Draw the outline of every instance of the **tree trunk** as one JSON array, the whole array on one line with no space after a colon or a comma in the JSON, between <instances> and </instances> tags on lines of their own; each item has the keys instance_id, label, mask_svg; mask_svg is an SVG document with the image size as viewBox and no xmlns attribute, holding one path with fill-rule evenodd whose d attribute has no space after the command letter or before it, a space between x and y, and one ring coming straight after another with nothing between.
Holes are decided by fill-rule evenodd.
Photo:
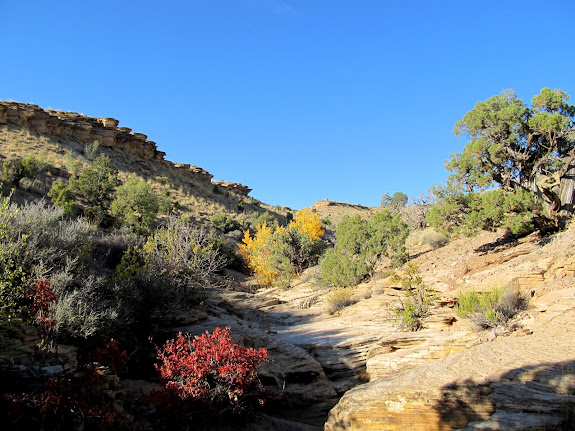
<instances>
[{"instance_id":1,"label":"tree trunk","mask_svg":"<svg viewBox=\"0 0 575 431\"><path fill-rule=\"evenodd\" d=\"M560 214L559 214L562 224L565 224L573 216L575 195L575 161L572 161L566 172L562 176L560 180L560 186L559 195L561 203Z\"/></svg>"}]
</instances>

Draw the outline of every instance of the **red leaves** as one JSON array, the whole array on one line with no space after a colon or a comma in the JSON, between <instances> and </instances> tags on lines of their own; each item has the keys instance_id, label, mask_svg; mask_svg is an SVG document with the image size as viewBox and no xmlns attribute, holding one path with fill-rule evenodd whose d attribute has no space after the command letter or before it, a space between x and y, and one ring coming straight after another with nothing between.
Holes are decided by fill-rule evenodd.
<instances>
[{"instance_id":1,"label":"red leaves","mask_svg":"<svg viewBox=\"0 0 575 431\"><path fill-rule=\"evenodd\" d=\"M59 299L57 295L51 290L49 281L40 280L36 283L36 287L31 296L33 300L31 311L36 314L36 319L40 326L43 337L47 330L53 328L56 323L53 313L52 305L58 302Z\"/></svg>"},{"instance_id":2,"label":"red leaves","mask_svg":"<svg viewBox=\"0 0 575 431\"><path fill-rule=\"evenodd\" d=\"M120 375L127 371L128 356L126 350L122 350L117 340L113 339L109 339L103 347L97 349L94 355L94 360L102 364L108 365L113 374Z\"/></svg>"},{"instance_id":3,"label":"red leaves","mask_svg":"<svg viewBox=\"0 0 575 431\"><path fill-rule=\"evenodd\" d=\"M191 397L207 403L218 400L224 394L232 404L236 404L248 389L258 384L256 367L259 363L268 359L268 351L263 348L257 349L243 347L233 343L229 334L230 327L221 328L217 327L211 334L207 331L200 336L192 337L188 334L184 335L180 332L177 337L166 342L162 349L157 348L158 358L162 364L155 367L160 371L161 377L167 380L166 387L177 390L180 397L184 399Z\"/></svg>"}]
</instances>

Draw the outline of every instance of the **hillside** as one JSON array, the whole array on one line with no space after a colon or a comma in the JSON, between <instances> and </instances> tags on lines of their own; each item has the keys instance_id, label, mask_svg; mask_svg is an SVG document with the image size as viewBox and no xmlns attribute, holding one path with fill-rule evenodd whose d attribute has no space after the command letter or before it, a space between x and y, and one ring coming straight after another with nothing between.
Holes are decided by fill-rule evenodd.
<instances>
[{"instance_id":1,"label":"hillside","mask_svg":"<svg viewBox=\"0 0 575 431\"><path fill-rule=\"evenodd\" d=\"M190 216L195 221L206 225L213 214L222 213L231 214L240 219L248 219L251 213L261 213L267 211L284 220L288 209L268 206L248 196L251 189L241 184L227 181L215 181L208 171L192 165L167 161L155 142L147 140L147 136L133 131L127 127L119 127L119 121L112 118L92 118L77 113L47 110L35 105L14 102L0 101L0 161L31 154L47 164L46 169L33 180L23 180L21 189L16 190L14 198L17 202L45 197L53 181L60 179L66 182L71 175L67 167L67 156L86 164L84 153L85 145L99 141L99 152L108 155L111 160L111 166L118 171L120 180L124 181L132 175L151 184L155 192L165 194L180 205L182 213ZM240 200L244 206L243 212L237 208Z\"/></svg>"}]
</instances>

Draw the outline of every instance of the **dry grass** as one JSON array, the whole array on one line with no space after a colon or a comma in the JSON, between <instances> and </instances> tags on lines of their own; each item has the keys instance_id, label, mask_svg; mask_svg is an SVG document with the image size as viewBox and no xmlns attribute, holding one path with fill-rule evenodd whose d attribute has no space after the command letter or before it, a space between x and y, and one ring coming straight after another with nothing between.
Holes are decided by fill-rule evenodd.
<instances>
[{"instance_id":1,"label":"dry grass","mask_svg":"<svg viewBox=\"0 0 575 431\"><path fill-rule=\"evenodd\" d=\"M206 182L166 165L134 156L113 148L100 148L99 152L107 154L111 159L111 167L118 170L119 178L124 181L134 174L138 179L149 182L157 193L166 194L173 200L179 203L184 216L190 217L208 226L211 215L219 213L228 214L242 221L248 220L254 212L259 214L268 211L283 221L289 209L272 207L246 197L239 196L224 190L220 193L214 193L213 183ZM40 175L33 181L22 181L23 189L17 191L16 201L21 200L25 193L27 200L31 197L39 198L46 195L54 180L68 181L69 173L66 167L66 155L70 154L74 159L84 164L89 163L84 156L85 143L70 139L45 136L10 125L0 127L0 163L4 160L33 154L48 165L48 170ZM241 199L244 203L244 212L238 212L238 203Z\"/></svg>"},{"instance_id":2,"label":"dry grass","mask_svg":"<svg viewBox=\"0 0 575 431\"><path fill-rule=\"evenodd\" d=\"M334 314L339 311L346 307L355 303L352 292L350 288L339 288L332 291L326 296L325 300L327 304L327 312L330 314Z\"/></svg>"}]
</instances>

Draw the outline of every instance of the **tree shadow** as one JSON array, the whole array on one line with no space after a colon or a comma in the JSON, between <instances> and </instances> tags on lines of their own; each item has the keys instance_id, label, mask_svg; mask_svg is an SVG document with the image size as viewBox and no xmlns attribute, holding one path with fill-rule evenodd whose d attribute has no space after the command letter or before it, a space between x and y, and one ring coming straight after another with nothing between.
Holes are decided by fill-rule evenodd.
<instances>
[{"instance_id":1,"label":"tree shadow","mask_svg":"<svg viewBox=\"0 0 575 431\"><path fill-rule=\"evenodd\" d=\"M473 251L481 255L490 253L499 252L503 251L515 246L518 242L516 237L508 233L506 233L494 241L480 246Z\"/></svg>"},{"instance_id":2,"label":"tree shadow","mask_svg":"<svg viewBox=\"0 0 575 431\"><path fill-rule=\"evenodd\" d=\"M513 369L507 372L498 379L479 384L469 379L459 382L454 382L442 387L442 397L434 406L439 418L437 429L466 429L473 422L483 422L481 429L487 429L565 431L575 429L575 360L556 363L545 363Z\"/></svg>"}]
</instances>

